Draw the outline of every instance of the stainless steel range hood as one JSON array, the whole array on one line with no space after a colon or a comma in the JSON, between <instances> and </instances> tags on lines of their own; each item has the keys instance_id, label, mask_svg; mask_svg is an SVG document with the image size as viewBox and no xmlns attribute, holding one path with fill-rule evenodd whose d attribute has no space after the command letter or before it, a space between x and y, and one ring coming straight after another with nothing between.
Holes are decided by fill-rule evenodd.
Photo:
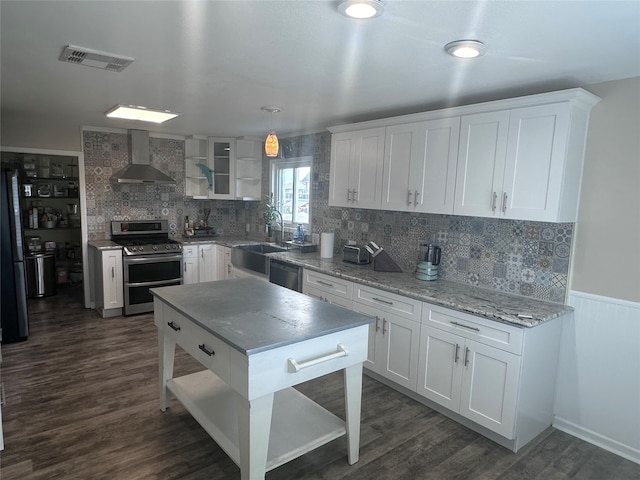
<instances>
[{"instance_id":1,"label":"stainless steel range hood","mask_svg":"<svg viewBox=\"0 0 640 480\"><path fill-rule=\"evenodd\" d=\"M149 132L142 130L129 130L129 151L131 158L131 163L127 166L112 176L119 183L143 183L166 184L176 184L175 180L150 165L149 140Z\"/></svg>"}]
</instances>

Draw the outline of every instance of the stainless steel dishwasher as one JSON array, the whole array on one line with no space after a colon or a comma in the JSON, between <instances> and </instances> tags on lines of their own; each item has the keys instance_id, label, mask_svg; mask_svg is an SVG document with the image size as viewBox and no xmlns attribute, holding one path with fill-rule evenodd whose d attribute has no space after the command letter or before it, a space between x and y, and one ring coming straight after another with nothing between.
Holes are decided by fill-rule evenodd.
<instances>
[{"instance_id":1,"label":"stainless steel dishwasher","mask_svg":"<svg viewBox=\"0 0 640 480\"><path fill-rule=\"evenodd\" d=\"M282 260L270 259L269 276L269 280L270 282L298 292L302 292L302 267L297 266Z\"/></svg>"}]
</instances>

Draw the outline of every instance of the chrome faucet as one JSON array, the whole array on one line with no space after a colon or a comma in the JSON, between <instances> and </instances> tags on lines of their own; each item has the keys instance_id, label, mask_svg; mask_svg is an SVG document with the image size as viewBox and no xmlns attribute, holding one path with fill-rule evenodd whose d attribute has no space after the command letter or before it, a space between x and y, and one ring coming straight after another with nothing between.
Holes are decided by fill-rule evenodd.
<instances>
[{"instance_id":1,"label":"chrome faucet","mask_svg":"<svg viewBox=\"0 0 640 480\"><path fill-rule=\"evenodd\" d=\"M276 213L280 218L280 223L281 239L280 244L283 248L284 246L284 226L283 217L279 210L275 209L274 208L274 213Z\"/></svg>"}]
</instances>

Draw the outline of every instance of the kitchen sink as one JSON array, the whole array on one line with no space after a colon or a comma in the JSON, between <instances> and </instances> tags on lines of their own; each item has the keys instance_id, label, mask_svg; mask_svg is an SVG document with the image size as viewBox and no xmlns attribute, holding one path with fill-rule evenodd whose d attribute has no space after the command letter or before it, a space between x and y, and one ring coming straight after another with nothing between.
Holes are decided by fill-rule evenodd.
<instances>
[{"instance_id":1,"label":"kitchen sink","mask_svg":"<svg viewBox=\"0 0 640 480\"><path fill-rule=\"evenodd\" d=\"M259 275L268 276L269 272L269 258L266 254L271 253L288 251L286 248L270 244L249 244L236 246L231 249L231 262L234 267L238 267L244 269L249 270Z\"/></svg>"}]
</instances>

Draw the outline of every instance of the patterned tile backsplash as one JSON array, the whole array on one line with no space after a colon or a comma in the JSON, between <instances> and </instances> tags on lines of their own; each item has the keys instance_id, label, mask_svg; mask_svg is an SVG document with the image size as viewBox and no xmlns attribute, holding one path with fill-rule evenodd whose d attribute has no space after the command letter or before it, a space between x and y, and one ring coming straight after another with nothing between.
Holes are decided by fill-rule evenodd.
<instances>
[{"instance_id":1,"label":"patterned tile backsplash","mask_svg":"<svg viewBox=\"0 0 640 480\"><path fill-rule=\"evenodd\" d=\"M442 260L439 271L440 278L490 289L549 301L564 302L567 290L567 280L574 225L455 216L410 213L329 207L330 132L280 139L284 157L314 156L311 213L312 233L334 231L336 240L334 250L337 256L350 239L362 244L371 239L384 248L404 271L414 271L421 258L420 244L432 242L442 247ZM84 131L85 178L87 193L87 219L90 240L109 238L109 221L113 219L141 218L146 219L167 218L169 222L172 235L181 234L185 214L193 220L201 219L205 208L211 208L210 224L221 234L245 235L245 224L250 223L253 239L260 239L263 231L262 208L260 202L190 200L184 197L184 141L151 137L151 164L176 179L176 186L115 184L110 177L129 162L127 134ZM268 177L269 161L263 161L263 193L269 192Z\"/></svg>"}]
</instances>

